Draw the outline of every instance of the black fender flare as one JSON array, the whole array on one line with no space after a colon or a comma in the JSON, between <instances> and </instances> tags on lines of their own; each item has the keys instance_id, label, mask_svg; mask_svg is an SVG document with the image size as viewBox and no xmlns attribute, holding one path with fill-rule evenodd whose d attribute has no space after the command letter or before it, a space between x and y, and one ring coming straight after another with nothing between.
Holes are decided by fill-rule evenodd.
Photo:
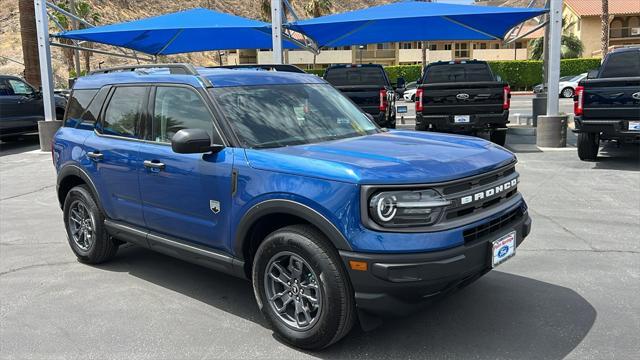
<instances>
[{"instance_id":1,"label":"black fender flare","mask_svg":"<svg viewBox=\"0 0 640 360\"><path fill-rule=\"evenodd\" d=\"M295 201L282 199L271 199L259 203L255 205L246 212L238 224L236 233L234 246L235 256L239 258L244 258L243 249L249 231L254 224L261 218L268 215L278 213L282 213L299 217L307 221L319 229L331 242L338 250L343 250L352 251L352 247L335 225L319 212L306 205Z\"/></svg>"},{"instance_id":2,"label":"black fender flare","mask_svg":"<svg viewBox=\"0 0 640 360\"><path fill-rule=\"evenodd\" d=\"M56 187L56 191L61 209L64 205L64 200L60 196L60 186L63 181L70 176L76 176L82 179L88 187L96 202L101 211L104 213L98 192L95 185L93 181L87 173L79 166L75 164L69 164L63 166L59 171L57 177Z\"/></svg>"}]
</instances>

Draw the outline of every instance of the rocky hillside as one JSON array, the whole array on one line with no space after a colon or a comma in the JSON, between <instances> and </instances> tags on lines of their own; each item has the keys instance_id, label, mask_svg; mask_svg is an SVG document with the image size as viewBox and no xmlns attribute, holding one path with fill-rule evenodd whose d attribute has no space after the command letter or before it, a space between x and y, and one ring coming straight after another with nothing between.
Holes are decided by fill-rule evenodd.
<instances>
[{"instance_id":1,"label":"rocky hillside","mask_svg":"<svg viewBox=\"0 0 640 360\"><path fill-rule=\"evenodd\" d=\"M183 10L200 7L256 19L260 17L259 0L181 0L177 1L165 0L86 0L93 6L93 10L99 15L100 20L98 24L106 24L143 18ZM0 66L0 74L21 75L23 71L18 6L18 0L0 0ZM65 84L68 76L68 67L62 50L58 48L52 48L53 65L55 72L55 81L58 86ZM339 12L392 2L392 0L359 0L339 1L333 0L333 12ZM217 53L196 53L190 54L169 56L167 61L187 61L204 65L214 65L217 61ZM105 67L128 63L130 60L106 56L94 55L91 59L91 65L93 69L100 63ZM307 0L290 0L296 9L299 16L305 17L303 7ZM58 31L52 28L52 32Z\"/></svg>"}]
</instances>

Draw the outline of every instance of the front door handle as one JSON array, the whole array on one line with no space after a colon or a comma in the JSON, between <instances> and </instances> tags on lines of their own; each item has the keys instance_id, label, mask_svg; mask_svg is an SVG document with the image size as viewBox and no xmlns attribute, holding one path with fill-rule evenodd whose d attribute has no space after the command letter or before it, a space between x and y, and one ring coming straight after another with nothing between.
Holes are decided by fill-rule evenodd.
<instances>
[{"instance_id":1,"label":"front door handle","mask_svg":"<svg viewBox=\"0 0 640 360\"><path fill-rule=\"evenodd\" d=\"M94 151L96 152L88 152L87 155L89 158L95 161L99 161L103 159L104 155L98 151Z\"/></svg>"},{"instance_id":2,"label":"front door handle","mask_svg":"<svg viewBox=\"0 0 640 360\"><path fill-rule=\"evenodd\" d=\"M150 169L153 171L157 171L162 170L165 168L165 164L162 163L156 160L144 160L143 164L144 164L145 167Z\"/></svg>"}]
</instances>

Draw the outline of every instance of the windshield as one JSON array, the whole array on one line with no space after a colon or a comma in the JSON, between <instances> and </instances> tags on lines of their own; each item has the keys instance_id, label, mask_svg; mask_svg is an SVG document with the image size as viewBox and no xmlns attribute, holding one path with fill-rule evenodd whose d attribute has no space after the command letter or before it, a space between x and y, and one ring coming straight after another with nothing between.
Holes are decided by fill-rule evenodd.
<instances>
[{"instance_id":1,"label":"windshield","mask_svg":"<svg viewBox=\"0 0 640 360\"><path fill-rule=\"evenodd\" d=\"M379 129L365 116L363 112L340 93L328 84L291 84L285 85L249 86L213 88L211 91L238 137L247 148L266 148L305 144L377 133Z\"/></svg>"},{"instance_id":2,"label":"windshield","mask_svg":"<svg viewBox=\"0 0 640 360\"><path fill-rule=\"evenodd\" d=\"M437 83L460 82L473 82L492 81L494 80L487 64L481 63L467 63L465 64L454 64L434 65L427 68L427 71L425 83Z\"/></svg>"}]
</instances>

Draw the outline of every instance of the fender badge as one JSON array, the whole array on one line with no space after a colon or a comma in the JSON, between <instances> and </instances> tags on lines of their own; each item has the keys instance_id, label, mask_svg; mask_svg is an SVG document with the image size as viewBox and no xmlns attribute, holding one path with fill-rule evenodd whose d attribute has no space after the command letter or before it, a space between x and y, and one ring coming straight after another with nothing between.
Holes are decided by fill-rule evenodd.
<instances>
[{"instance_id":1,"label":"fender badge","mask_svg":"<svg viewBox=\"0 0 640 360\"><path fill-rule=\"evenodd\" d=\"M211 211L215 214L218 214L220 211L220 202L215 200L210 200L210 207Z\"/></svg>"}]
</instances>

